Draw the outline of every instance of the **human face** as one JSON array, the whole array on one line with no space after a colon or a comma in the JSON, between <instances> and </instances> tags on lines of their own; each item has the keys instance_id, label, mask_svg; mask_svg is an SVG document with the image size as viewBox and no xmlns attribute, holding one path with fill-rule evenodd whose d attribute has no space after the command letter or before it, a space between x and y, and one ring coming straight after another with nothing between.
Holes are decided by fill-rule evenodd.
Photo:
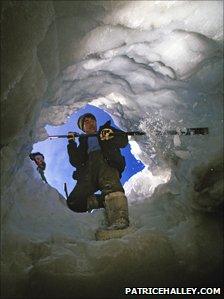
<instances>
[{"instance_id":1,"label":"human face","mask_svg":"<svg viewBox=\"0 0 224 299\"><path fill-rule=\"evenodd\" d=\"M42 164L44 161L43 157L40 155L36 155L35 158L34 158L37 165L42 165Z\"/></svg>"},{"instance_id":2,"label":"human face","mask_svg":"<svg viewBox=\"0 0 224 299\"><path fill-rule=\"evenodd\" d=\"M83 129L86 134L88 134L95 133L97 130L97 126L96 122L93 118L89 117L85 117L83 124Z\"/></svg>"}]
</instances>

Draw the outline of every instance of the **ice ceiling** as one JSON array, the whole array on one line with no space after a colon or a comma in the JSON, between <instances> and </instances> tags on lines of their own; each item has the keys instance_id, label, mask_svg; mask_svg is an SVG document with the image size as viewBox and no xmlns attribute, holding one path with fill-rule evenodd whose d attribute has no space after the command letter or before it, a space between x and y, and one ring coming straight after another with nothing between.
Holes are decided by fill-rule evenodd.
<instances>
[{"instance_id":1,"label":"ice ceiling","mask_svg":"<svg viewBox=\"0 0 224 299\"><path fill-rule=\"evenodd\" d=\"M223 240L220 209L223 197L223 138L223 112L222 108L223 90L223 1L46 1L4 1L2 7L1 19L2 29L2 139L1 144L2 166L2 261L3 293L7 296L50 296L67 297L78 292L84 297L94 293L96 297L113 296L117 298L123 287L132 284L139 286L155 282L162 284L191 282L195 284L210 282L221 286L221 272ZM55 189L43 184L30 163L28 156L34 143L48 137L44 128L46 124L59 125L66 121L66 117L88 103L98 106L111 114L117 124L125 130L143 130L147 132L147 137L136 140L140 148L139 157L154 175L171 176L169 183L159 186L151 198L147 192L151 187L151 179L146 170L129 183L130 209L130 218L137 231L121 239L102 242L94 242L94 232L104 219L102 211L92 214L76 214L66 208L62 199ZM153 129L165 130L180 127L209 127L209 136L185 136L178 138L155 136Z\"/></svg>"}]
</instances>

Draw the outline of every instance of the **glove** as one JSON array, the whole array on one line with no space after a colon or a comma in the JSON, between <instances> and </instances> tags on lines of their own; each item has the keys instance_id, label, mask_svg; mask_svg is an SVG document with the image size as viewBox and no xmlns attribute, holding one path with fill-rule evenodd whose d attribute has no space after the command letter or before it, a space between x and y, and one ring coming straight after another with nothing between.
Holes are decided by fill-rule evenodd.
<instances>
[{"instance_id":1,"label":"glove","mask_svg":"<svg viewBox=\"0 0 224 299\"><path fill-rule=\"evenodd\" d=\"M73 132L68 132L68 137L67 135L68 141L75 141L75 136Z\"/></svg>"},{"instance_id":2,"label":"glove","mask_svg":"<svg viewBox=\"0 0 224 299\"><path fill-rule=\"evenodd\" d=\"M109 134L115 133L111 130L113 129L106 128L102 130L100 134L100 138L102 141L107 140L108 140L114 137L115 136Z\"/></svg>"}]
</instances>

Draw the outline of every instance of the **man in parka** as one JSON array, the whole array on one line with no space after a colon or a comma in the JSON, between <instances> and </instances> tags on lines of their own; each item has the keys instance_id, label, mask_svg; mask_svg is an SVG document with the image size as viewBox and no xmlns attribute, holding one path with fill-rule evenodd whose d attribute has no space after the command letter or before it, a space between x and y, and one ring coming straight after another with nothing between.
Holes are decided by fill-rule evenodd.
<instances>
[{"instance_id":1,"label":"man in parka","mask_svg":"<svg viewBox=\"0 0 224 299\"><path fill-rule=\"evenodd\" d=\"M88 137L83 136L79 137L79 146L76 145L74 134L68 132L68 143L67 148L70 162L76 169L73 178L77 180L77 184L67 199L67 204L70 209L76 212L85 212L94 209L105 208L107 217L108 225L107 230L119 230L129 227L128 207L127 200L120 179L122 173L125 167L125 160L119 150L128 144L128 137L125 135L119 135L111 136L110 134L114 132L122 132L111 126L109 121L99 128L98 136ZM87 134L92 134L97 132L97 124L95 116L90 112L79 117L78 122L78 127ZM94 194L97 190L101 190L101 194Z\"/></svg>"},{"instance_id":2,"label":"man in parka","mask_svg":"<svg viewBox=\"0 0 224 299\"><path fill-rule=\"evenodd\" d=\"M37 170L40 174L42 179L45 183L47 183L46 176L45 178L44 171L46 167L46 164L44 160L44 155L42 153L38 152L35 153L31 153L29 156L32 161L34 161L37 166Z\"/></svg>"}]
</instances>

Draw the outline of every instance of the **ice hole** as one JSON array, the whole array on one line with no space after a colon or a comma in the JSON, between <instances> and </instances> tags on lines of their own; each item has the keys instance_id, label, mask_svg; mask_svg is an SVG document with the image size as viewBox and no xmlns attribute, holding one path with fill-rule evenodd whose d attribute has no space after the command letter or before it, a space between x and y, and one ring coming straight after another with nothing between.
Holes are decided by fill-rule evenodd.
<instances>
[{"instance_id":1,"label":"ice hole","mask_svg":"<svg viewBox=\"0 0 224 299\"><path fill-rule=\"evenodd\" d=\"M64 184L66 181L68 192L69 194L75 186L76 182L72 177L73 171L76 169L70 164L67 152L67 145L68 143L67 138L60 138L56 139L48 139L34 144L32 152L39 152L44 155L46 166L44 173L47 180L48 184L55 188L65 197ZM95 114L97 121L97 128L105 123L106 121L111 120L111 125L117 128L111 116L102 109L88 104L71 115L69 115L67 123L60 126L56 126L46 125L45 128L49 136L50 135L66 135L70 131L80 133L84 133L77 127L77 121L80 115L89 112ZM132 154L131 148L135 147L135 149L139 146L135 141L131 141L126 147L121 149L121 154L125 157L126 163L126 167L121 178L121 182L123 185L134 175L145 168L144 164Z\"/></svg>"}]
</instances>

